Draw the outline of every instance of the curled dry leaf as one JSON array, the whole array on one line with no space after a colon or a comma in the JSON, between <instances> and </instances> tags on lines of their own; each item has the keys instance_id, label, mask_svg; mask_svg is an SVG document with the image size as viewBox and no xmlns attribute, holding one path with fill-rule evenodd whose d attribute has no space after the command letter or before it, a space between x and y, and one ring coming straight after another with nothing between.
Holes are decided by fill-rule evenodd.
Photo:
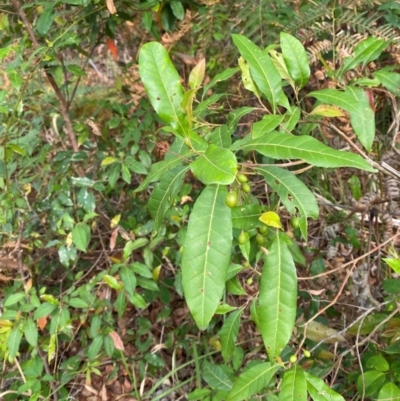
<instances>
[{"instance_id":1,"label":"curled dry leaf","mask_svg":"<svg viewBox=\"0 0 400 401\"><path fill-rule=\"evenodd\" d=\"M117 332L113 331L109 333L109 335L113 341L113 343L116 349L123 351L124 351L124 345L121 338L120 337Z\"/></svg>"},{"instance_id":2,"label":"curled dry leaf","mask_svg":"<svg viewBox=\"0 0 400 401\"><path fill-rule=\"evenodd\" d=\"M110 13L111 14L115 14L117 11L113 0L106 0L106 2L107 8Z\"/></svg>"},{"instance_id":3,"label":"curled dry leaf","mask_svg":"<svg viewBox=\"0 0 400 401\"><path fill-rule=\"evenodd\" d=\"M320 323L312 321L306 326L305 334L307 338L313 341L317 342L327 340L324 342L329 343L344 342L347 340L336 330L328 327Z\"/></svg>"},{"instance_id":4,"label":"curled dry leaf","mask_svg":"<svg viewBox=\"0 0 400 401\"><path fill-rule=\"evenodd\" d=\"M117 235L118 237L119 227L116 227L111 234L110 239L110 250L113 251L115 247L116 243Z\"/></svg>"},{"instance_id":5,"label":"curled dry leaf","mask_svg":"<svg viewBox=\"0 0 400 401\"><path fill-rule=\"evenodd\" d=\"M193 200L190 196L186 195L184 196L182 196L180 203L182 205L186 203L187 202L193 202Z\"/></svg>"}]
</instances>

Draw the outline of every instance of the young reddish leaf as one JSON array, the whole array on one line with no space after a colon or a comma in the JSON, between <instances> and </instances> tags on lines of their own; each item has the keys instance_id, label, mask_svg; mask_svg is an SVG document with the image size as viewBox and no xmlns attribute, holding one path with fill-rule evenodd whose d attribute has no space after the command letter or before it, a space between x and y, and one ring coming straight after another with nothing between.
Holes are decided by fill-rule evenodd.
<instances>
[{"instance_id":1,"label":"young reddish leaf","mask_svg":"<svg viewBox=\"0 0 400 401\"><path fill-rule=\"evenodd\" d=\"M40 331L43 331L47 323L47 316L37 319L37 327L38 327Z\"/></svg>"},{"instance_id":2,"label":"young reddish leaf","mask_svg":"<svg viewBox=\"0 0 400 401\"><path fill-rule=\"evenodd\" d=\"M113 58L116 62L118 59L118 53L116 45L114 40L108 37L106 37L106 44L108 49L111 53L113 56Z\"/></svg>"}]
</instances>

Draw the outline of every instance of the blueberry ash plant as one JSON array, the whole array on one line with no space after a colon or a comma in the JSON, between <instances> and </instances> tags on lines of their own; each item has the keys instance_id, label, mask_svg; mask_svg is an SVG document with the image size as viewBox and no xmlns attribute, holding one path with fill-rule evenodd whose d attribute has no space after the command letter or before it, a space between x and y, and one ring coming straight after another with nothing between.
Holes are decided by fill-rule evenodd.
<instances>
[{"instance_id":1,"label":"blueberry ash plant","mask_svg":"<svg viewBox=\"0 0 400 401\"><path fill-rule=\"evenodd\" d=\"M319 394L327 394L335 400L343 399L320 379L308 373L297 363L294 354L290 360L284 352L294 329L297 307L297 279L295 262L303 260L292 239L283 231L279 213L281 204L287 209L303 238L307 238L307 219L317 219L319 210L315 197L308 187L286 167L289 161L299 160L309 165L324 168L352 167L371 172L375 171L373 162L359 155L330 148L309 134L321 121L348 113L353 130L366 153L370 152L375 133L374 113L362 82L310 92L306 96L315 100L312 110L304 111L301 97L310 77L310 67L304 47L294 36L281 32L279 45L270 45L264 51L243 35L231 35L240 55L238 68L227 68L202 87L206 66L204 58L191 71L185 88L163 45L155 42L144 44L139 54L139 71L152 106L166 124L164 130L173 134L175 139L164 160L154 164L146 178L135 191L140 192L154 182L148 206L154 221L154 231L160 234L171 200L178 195L189 169L204 186L194 203L186 228L181 265L181 276L184 298L199 329L206 330L216 313L227 315L219 333L223 360L227 364L233 355L244 309L249 301L238 307L221 302L225 290L235 286L237 295L247 295L236 276L244 267L233 262L238 248L247 267L259 273L259 293L255 296L247 296L251 301L251 316L262 336L268 358L267 362L257 361L235 380L228 379L227 400L242 400L262 391L278 370L285 370L280 388L282 397L294 393L305 400L308 392L314 399L322 399ZM263 115L240 140L234 136L239 120L245 115L255 112L255 107L241 107L228 113L225 124L216 125L206 122L211 112L209 106L219 102L226 94L211 91L218 82L227 80L240 72L244 87L257 96ZM345 59L335 78L339 83L347 72L364 66L379 57L389 42L370 37L357 45L352 56ZM279 201L269 209L253 194L249 177L263 180ZM391 71L381 69L374 84L385 86ZM290 84L295 100L289 100L283 89ZM256 163L263 158L271 162L267 164ZM251 153L253 163L245 161Z\"/></svg>"}]
</instances>

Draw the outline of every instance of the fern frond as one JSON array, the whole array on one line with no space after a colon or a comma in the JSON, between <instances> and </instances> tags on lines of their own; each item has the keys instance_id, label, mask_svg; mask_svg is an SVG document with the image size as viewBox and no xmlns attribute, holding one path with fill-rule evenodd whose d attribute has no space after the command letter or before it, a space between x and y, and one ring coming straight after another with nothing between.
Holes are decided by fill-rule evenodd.
<instances>
[{"instance_id":1,"label":"fern frond","mask_svg":"<svg viewBox=\"0 0 400 401\"><path fill-rule=\"evenodd\" d=\"M308 55L311 62L314 63L318 60L318 54L324 54L332 50L333 46L333 44L331 40L325 39L326 40L319 41L315 43L307 48Z\"/></svg>"}]
</instances>

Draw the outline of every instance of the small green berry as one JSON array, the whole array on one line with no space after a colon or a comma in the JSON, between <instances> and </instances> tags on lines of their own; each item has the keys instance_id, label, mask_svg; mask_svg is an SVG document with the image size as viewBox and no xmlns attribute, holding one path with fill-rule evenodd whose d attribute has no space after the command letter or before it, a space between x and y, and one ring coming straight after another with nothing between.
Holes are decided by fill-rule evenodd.
<instances>
[{"instance_id":1,"label":"small green berry","mask_svg":"<svg viewBox=\"0 0 400 401\"><path fill-rule=\"evenodd\" d=\"M297 362L297 358L296 355L291 355L289 360L291 364L292 363L293 364Z\"/></svg>"},{"instance_id":2,"label":"small green berry","mask_svg":"<svg viewBox=\"0 0 400 401\"><path fill-rule=\"evenodd\" d=\"M257 233L256 238L257 243L261 245L264 244L265 240L265 238L262 234L258 234Z\"/></svg>"},{"instance_id":3,"label":"small green berry","mask_svg":"<svg viewBox=\"0 0 400 401\"><path fill-rule=\"evenodd\" d=\"M239 236L238 239L238 243L241 245L245 244L247 240L247 236L248 237L244 231L242 231Z\"/></svg>"},{"instance_id":4,"label":"small green berry","mask_svg":"<svg viewBox=\"0 0 400 401\"><path fill-rule=\"evenodd\" d=\"M232 208L236 206L238 202L238 195L236 191L230 191L226 196L225 201L226 205L230 208Z\"/></svg>"},{"instance_id":5,"label":"small green berry","mask_svg":"<svg viewBox=\"0 0 400 401\"><path fill-rule=\"evenodd\" d=\"M310 358L311 356L311 355L310 351L306 350L304 350L303 353L306 358Z\"/></svg>"},{"instance_id":6,"label":"small green berry","mask_svg":"<svg viewBox=\"0 0 400 401\"><path fill-rule=\"evenodd\" d=\"M240 183L247 183L248 181L247 175L246 177L244 174L240 174L236 176L238 177L237 178Z\"/></svg>"},{"instance_id":7,"label":"small green berry","mask_svg":"<svg viewBox=\"0 0 400 401\"><path fill-rule=\"evenodd\" d=\"M297 217L293 217L290 221L290 223L293 229L295 229L299 228L300 223L300 219Z\"/></svg>"},{"instance_id":8,"label":"small green berry","mask_svg":"<svg viewBox=\"0 0 400 401\"><path fill-rule=\"evenodd\" d=\"M250 193L251 192L251 188L249 184L247 183L243 183L242 186L242 191L246 193Z\"/></svg>"},{"instance_id":9,"label":"small green berry","mask_svg":"<svg viewBox=\"0 0 400 401\"><path fill-rule=\"evenodd\" d=\"M269 228L265 225L262 225L262 226L258 228L259 233L265 235L267 233L268 229Z\"/></svg>"}]
</instances>

